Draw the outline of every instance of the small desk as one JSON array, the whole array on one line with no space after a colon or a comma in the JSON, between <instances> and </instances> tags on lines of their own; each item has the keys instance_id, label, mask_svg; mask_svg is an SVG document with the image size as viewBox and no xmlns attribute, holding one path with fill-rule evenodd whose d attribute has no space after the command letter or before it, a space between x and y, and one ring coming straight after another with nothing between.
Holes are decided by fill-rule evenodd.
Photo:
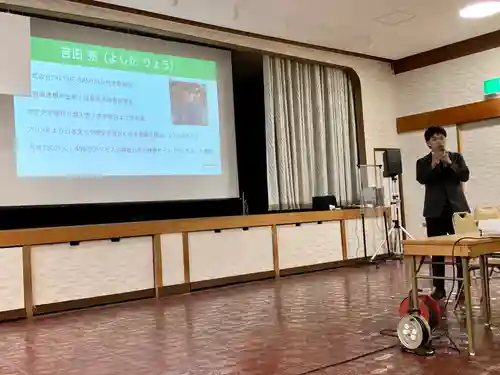
<instances>
[{"instance_id":1,"label":"small desk","mask_svg":"<svg viewBox=\"0 0 500 375\"><path fill-rule=\"evenodd\" d=\"M491 315L488 263L487 256L500 250L500 238L479 237L478 233L456 235L440 236L417 240L406 240L403 242L404 246L404 256L410 259L410 270L412 290L412 302L413 306L418 306L418 282L419 276L417 272L417 257L440 256L450 257L455 256L461 256L464 273L464 280L463 278L467 330L469 350L469 355L475 356L475 346L474 329L472 319L471 284L471 279L469 270L470 260L479 256L480 264L482 294L483 292L482 307L483 313L485 320L485 325L488 329L491 324Z\"/></svg>"}]
</instances>

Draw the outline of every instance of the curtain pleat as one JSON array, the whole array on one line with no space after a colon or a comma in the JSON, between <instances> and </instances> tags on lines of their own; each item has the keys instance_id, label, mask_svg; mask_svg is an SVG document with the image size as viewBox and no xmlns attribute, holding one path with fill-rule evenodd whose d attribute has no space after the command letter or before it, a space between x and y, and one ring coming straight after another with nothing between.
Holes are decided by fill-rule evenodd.
<instances>
[{"instance_id":1,"label":"curtain pleat","mask_svg":"<svg viewBox=\"0 0 500 375\"><path fill-rule=\"evenodd\" d=\"M332 194L336 196L339 204L346 205L358 202L356 163L357 154L356 129L353 92L350 79L344 70L297 62L277 57L265 56L264 62L267 152L268 166L267 170L269 202L270 210L277 210L306 208L311 206L313 196Z\"/></svg>"}]
</instances>

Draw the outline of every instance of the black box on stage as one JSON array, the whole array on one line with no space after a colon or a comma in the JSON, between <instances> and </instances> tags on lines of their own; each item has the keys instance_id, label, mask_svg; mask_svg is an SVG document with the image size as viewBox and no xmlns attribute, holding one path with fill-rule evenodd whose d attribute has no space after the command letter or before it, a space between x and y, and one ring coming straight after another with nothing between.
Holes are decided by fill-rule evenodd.
<instances>
[{"instance_id":1,"label":"black box on stage","mask_svg":"<svg viewBox=\"0 0 500 375\"><path fill-rule=\"evenodd\" d=\"M400 149L386 149L383 154L383 177L395 177L402 174L402 164L401 153Z\"/></svg>"},{"instance_id":2,"label":"black box on stage","mask_svg":"<svg viewBox=\"0 0 500 375\"><path fill-rule=\"evenodd\" d=\"M337 208L337 201L335 196L333 195L329 195L325 196L316 196L312 198L312 207L314 211L326 211L330 209L330 206L335 206L333 207Z\"/></svg>"}]
</instances>

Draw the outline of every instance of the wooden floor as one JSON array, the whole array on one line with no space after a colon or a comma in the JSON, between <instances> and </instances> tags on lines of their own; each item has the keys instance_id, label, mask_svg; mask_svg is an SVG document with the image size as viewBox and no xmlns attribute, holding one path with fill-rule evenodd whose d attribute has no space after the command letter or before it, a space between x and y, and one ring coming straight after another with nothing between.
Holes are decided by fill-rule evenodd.
<instances>
[{"instance_id":1,"label":"wooden floor","mask_svg":"<svg viewBox=\"0 0 500 375\"><path fill-rule=\"evenodd\" d=\"M305 275L217 289L163 299L158 302L152 300L38 318L33 321L0 324L0 375L115 375L120 374L143 375L241 375L298 375L313 374L364 375L377 374L400 375L487 375L500 374L500 339L496 330L489 336L481 335L477 356L469 359L464 350L461 355L453 351L446 340L439 342L437 356L424 358L401 353L395 338L380 335L380 329L396 327L398 305L407 291L403 266L398 263L390 263L378 269L372 266L340 269ZM450 313L447 325L453 339L462 350L467 346L464 331ZM492 282L494 316L500 317L499 282ZM482 326L478 323L478 332L484 332Z\"/></svg>"}]
</instances>

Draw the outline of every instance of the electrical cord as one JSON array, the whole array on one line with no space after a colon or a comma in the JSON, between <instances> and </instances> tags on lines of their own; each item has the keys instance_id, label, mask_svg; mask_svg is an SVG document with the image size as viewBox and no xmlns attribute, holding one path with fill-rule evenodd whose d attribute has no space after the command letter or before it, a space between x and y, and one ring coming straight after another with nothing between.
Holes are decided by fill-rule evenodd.
<instances>
[{"instance_id":1,"label":"electrical cord","mask_svg":"<svg viewBox=\"0 0 500 375\"><path fill-rule=\"evenodd\" d=\"M489 239L491 240L495 239L494 237L484 236L479 236L473 237L475 236L465 236L467 237L462 237L456 240L453 245L452 249L452 253L451 255L454 263L456 263L455 251L456 246L462 241L465 240ZM447 307L451 299L452 294L456 283L457 282L456 277L456 264L455 264L453 268L452 281L453 282L452 287L449 293L448 294L447 299L445 303L445 307ZM462 270L463 275L464 273L465 272L469 272L469 270ZM462 288L459 288L458 293L463 293L459 290ZM459 296L458 294L456 298L460 298L460 294ZM463 279L462 281L462 286L463 284Z\"/></svg>"},{"instance_id":2,"label":"electrical cord","mask_svg":"<svg viewBox=\"0 0 500 375\"><path fill-rule=\"evenodd\" d=\"M360 240L358 231L359 227L359 222L358 220L354 220L355 222L355 228L356 244L356 258L359 258L359 254L361 242Z\"/></svg>"},{"instance_id":3,"label":"electrical cord","mask_svg":"<svg viewBox=\"0 0 500 375\"><path fill-rule=\"evenodd\" d=\"M382 329L379 333L380 335L390 337L398 338L397 331L396 329ZM416 273L417 274L418 274L425 261L425 257L422 257L417 268Z\"/></svg>"},{"instance_id":4,"label":"electrical cord","mask_svg":"<svg viewBox=\"0 0 500 375\"><path fill-rule=\"evenodd\" d=\"M382 329L379 333L384 336L393 337L398 338L397 331L396 329ZM455 343L447 333L445 330L441 335L433 336L433 339L437 339L446 336L456 351L457 350L459 354L460 351ZM453 282L451 291L448 295L445 305L445 309L447 307L453 291L456 279L455 266L453 268L453 274L452 278ZM422 257L416 270L415 275L418 275L425 261L426 257ZM456 247L461 240L466 238L460 238L453 244L452 251L452 258L455 263L454 251Z\"/></svg>"},{"instance_id":5,"label":"electrical cord","mask_svg":"<svg viewBox=\"0 0 500 375\"><path fill-rule=\"evenodd\" d=\"M462 237L455 241L453 245L451 255L453 263L454 263L452 269L452 285L451 289L448 294L444 307L447 308L454 290L456 282L456 270L457 264L455 256L455 249L456 247L460 242L461 241L465 239L475 239L477 238L466 237ZM468 272L468 270L463 270L462 268L462 274L464 274L464 272ZM456 298L461 298L458 294ZM459 267L462 267L461 263ZM458 293L460 293L460 287ZM463 284L463 279L462 282Z\"/></svg>"},{"instance_id":6,"label":"electrical cord","mask_svg":"<svg viewBox=\"0 0 500 375\"><path fill-rule=\"evenodd\" d=\"M312 374L331 368L346 364L366 357L397 347L397 344L393 344L386 346L354 357L344 360L330 364L318 367L301 373L296 375L307 375Z\"/></svg>"},{"instance_id":7,"label":"electrical cord","mask_svg":"<svg viewBox=\"0 0 500 375\"><path fill-rule=\"evenodd\" d=\"M457 284L456 276L457 260L455 256L455 250L457 245L462 241L467 240L471 240L485 238L490 238L488 237L483 237L465 236L467 237L462 237L456 240L453 245L451 254L452 258L454 264L452 268L452 286L449 292L444 306L446 310L451 299L456 282ZM459 294L463 293L463 289L465 273L470 271L468 270L464 270L462 264L459 265L462 267L462 287L458 288L456 299L458 299L462 296ZM449 333L446 329L441 336L445 336L457 352L460 353L460 350L456 344L452 339L449 334Z\"/></svg>"},{"instance_id":8,"label":"electrical cord","mask_svg":"<svg viewBox=\"0 0 500 375\"><path fill-rule=\"evenodd\" d=\"M456 261L455 254L455 250L458 245L461 241L467 240L484 239L493 239L493 237L489 237L479 236L481 237L466 236L458 239L454 242L451 253L452 258L454 263L458 263ZM434 339L438 339L444 337L446 337L454 349L460 354L460 350L456 344L449 335L448 331L441 331L441 334L431 337ZM450 301L456 282L456 264L454 264L453 268L452 281L453 282L452 287L447 297L446 301L444 305L445 309L446 309ZM379 333L384 336L393 337L398 338L397 331L396 329L382 329ZM422 257L416 271L416 275L419 273L421 268L425 261L425 257ZM464 275L464 272L469 272L469 270L462 270ZM460 295L457 295L457 298L460 298ZM461 293L459 288L459 293Z\"/></svg>"}]
</instances>

